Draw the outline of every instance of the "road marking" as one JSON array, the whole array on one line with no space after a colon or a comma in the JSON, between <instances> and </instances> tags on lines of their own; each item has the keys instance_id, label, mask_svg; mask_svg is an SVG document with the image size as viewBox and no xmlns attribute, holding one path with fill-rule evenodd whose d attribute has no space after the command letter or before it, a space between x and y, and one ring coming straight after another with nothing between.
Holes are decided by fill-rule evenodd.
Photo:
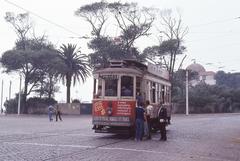
<instances>
[{"instance_id":1,"label":"road marking","mask_svg":"<svg viewBox=\"0 0 240 161\"><path fill-rule=\"evenodd\" d=\"M233 142L236 143L240 143L240 138L236 138L232 139Z\"/></svg>"},{"instance_id":2,"label":"road marking","mask_svg":"<svg viewBox=\"0 0 240 161\"><path fill-rule=\"evenodd\" d=\"M76 148L93 149L109 150L126 151L134 152L149 153L160 154L164 154L164 156L174 156L178 157L195 158L200 158L205 160L216 161L231 161L229 160L219 158L215 158L211 157L187 154L180 154L174 153L176 154L166 152L162 152L149 150L139 149L121 148L107 147L97 146L79 145L73 145L55 144L46 144L34 143L16 142L3 142L4 144L19 145L28 145L39 146L56 147L65 147Z\"/></svg>"},{"instance_id":3,"label":"road marking","mask_svg":"<svg viewBox=\"0 0 240 161\"><path fill-rule=\"evenodd\" d=\"M59 135L72 136L90 136L94 137L96 136L100 136L102 135L94 134L81 134L75 133L77 134L63 133L51 133L43 132L45 133L40 133L38 134L49 135Z\"/></svg>"},{"instance_id":4,"label":"road marking","mask_svg":"<svg viewBox=\"0 0 240 161\"><path fill-rule=\"evenodd\" d=\"M32 143L17 142L4 142L4 144L20 145L29 145L40 146L55 147L65 147L80 148L96 148L95 146L91 146L79 145L68 145L60 144L62 145L54 144L46 144Z\"/></svg>"}]
</instances>

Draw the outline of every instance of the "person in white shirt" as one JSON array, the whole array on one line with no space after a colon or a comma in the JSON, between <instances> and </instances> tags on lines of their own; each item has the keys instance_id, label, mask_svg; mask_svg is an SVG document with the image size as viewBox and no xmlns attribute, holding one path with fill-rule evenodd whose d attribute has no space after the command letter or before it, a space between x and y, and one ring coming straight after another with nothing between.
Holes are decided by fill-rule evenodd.
<instances>
[{"instance_id":1,"label":"person in white shirt","mask_svg":"<svg viewBox=\"0 0 240 161\"><path fill-rule=\"evenodd\" d=\"M151 139L151 131L153 122L154 114L153 112L154 108L151 104L150 106L150 102L148 99L146 102L146 107L147 105L146 110L146 115L148 127L148 139Z\"/></svg>"}]
</instances>

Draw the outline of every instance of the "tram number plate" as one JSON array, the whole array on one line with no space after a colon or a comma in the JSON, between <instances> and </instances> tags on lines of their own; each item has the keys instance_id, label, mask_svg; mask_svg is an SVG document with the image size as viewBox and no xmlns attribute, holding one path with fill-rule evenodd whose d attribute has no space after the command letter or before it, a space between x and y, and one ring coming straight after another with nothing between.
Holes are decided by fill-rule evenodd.
<instances>
[{"instance_id":1,"label":"tram number plate","mask_svg":"<svg viewBox=\"0 0 240 161\"><path fill-rule=\"evenodd\" d=\"M93 120L96 121L108 121L119 122L117 121L122 122L129 122L130 121L129 117L110 117L104 116L100 116L98 117L93 117Z\"/></svg>"}]
</instances>

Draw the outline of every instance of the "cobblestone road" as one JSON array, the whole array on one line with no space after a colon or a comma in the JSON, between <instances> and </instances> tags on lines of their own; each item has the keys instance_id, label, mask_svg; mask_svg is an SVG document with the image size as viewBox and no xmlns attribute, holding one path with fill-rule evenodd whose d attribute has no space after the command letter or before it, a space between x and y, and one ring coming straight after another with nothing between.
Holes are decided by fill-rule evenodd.
<instances>
[{"instance_id":1,"label":"cobblestone road","mask_svg":"<svg viewBox=\"0 0 240 161\"><path fill-rule=\"evenodd\" d=\"M48 122L47 116L15 116L17 115L0 116L0 161L75 161L79 160L90 161L156 161L236 161L240 161L240 114L216 114L208 115L191 115L187 117L183 115L174 115L172 123L167 129L168 141L162 142L158 141L159 137L159 133L154 134L152 140L147 140L140 142L135 142L133 139L122 136L107 134L95 134L91 129L91 116L63 116L64 122Z\"/></svg>"}]
</instances>

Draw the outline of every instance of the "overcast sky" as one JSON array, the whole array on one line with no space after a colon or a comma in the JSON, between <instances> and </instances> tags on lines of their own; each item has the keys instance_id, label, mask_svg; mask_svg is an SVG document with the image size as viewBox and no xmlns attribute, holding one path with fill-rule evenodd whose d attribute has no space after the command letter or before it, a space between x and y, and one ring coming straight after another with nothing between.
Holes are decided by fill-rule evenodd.
<instances>
[{"instance_id":1,"label":"overcast sky","mask_svg":"<svg viewBox=\"0 0 240 161\"><path fill-rule=\"evenodd\" d=\"M189 32L184 41L185 41L184 45L187 47L186 60L183 65L184 68L191 63L194 58L197 63L204 65L205 69L214 71L223 70L227 72L240 72L240 42L239 38L240 32L240 0L203 0L199 1L193 0L139 0L137 1L127 1L130 2L137 2L140 6L153 7L161 9L171 9L180 11L184 24L189 27ZM30 11L30 16L33 21L36 34L41 35L45 33L48 37L50 41L58 47L63 43L76 43L85 53L89 52L86 47L87 40L72 38L82 35L89 35L90 27L84 20L79 17L74 16L74 11L83 5L97 1L87 0L33 0L0 0L0 55L5 51L12 48L17 37L10 25L4 21L4 17L6 12L22 13L26 10ZM72 89L72 99L77 98L83 101L90 101L92 94L92 78L89 78L85 84L78 85ZM9 80L13 80L13 85L11 97L19 90L19 77L15 75L7 75L0 73L0 80L4 80L4 100L8 96ZM140 49L143 49L145 46L157 44L156 33L153 33L149 39L148 44L141 43ZM61 101L65 100L65 88L61 86L61 92L56 95L57 100ZM114 2L112 0L107 2Z\"/></svg>"}]
</instances>

